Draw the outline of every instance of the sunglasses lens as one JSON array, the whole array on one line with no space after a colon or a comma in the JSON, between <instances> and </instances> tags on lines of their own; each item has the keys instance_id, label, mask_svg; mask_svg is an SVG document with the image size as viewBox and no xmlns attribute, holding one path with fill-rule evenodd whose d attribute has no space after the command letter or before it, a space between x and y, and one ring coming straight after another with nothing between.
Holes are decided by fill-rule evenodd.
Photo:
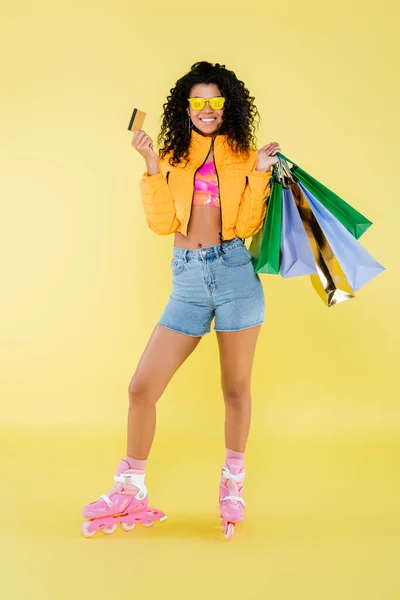
<instances>
[{"instance_id":1,"label":"sunglasses lens","mask_svg":"<svg viewBox=\"0 0 400 600\"><path fill-rule=\"evenodd\" d=\"M225 100L225 98L223 97L217 97L210 99L210 103L211 107L215 110L219 110L223 108Z\"/></svg>"},{"instance_id":2,"label":"sunglasses lens","mask_svg":"<svg viewBox=\"0 0 400 600\"><path fill-rule=\"evenodd\" d=\"M205 100L201 98L190 98L189 101L191 105L192 109L197 111L202 109L205 105Z\"/></svg>"},{"instance_id":3,"label":"sunglasses lens","mask_svg":"<svg viewBox=\"0 0 400 600\"><path fill-rule=\"evenodd\" d=\"M213 110L220 110L223 108L225 101L225 97L216 97L208 99L210 105ZM189 98L192 109L198 111L203 109L206 103L207 99L203 98Z\"/></svg>"}]
</instances>

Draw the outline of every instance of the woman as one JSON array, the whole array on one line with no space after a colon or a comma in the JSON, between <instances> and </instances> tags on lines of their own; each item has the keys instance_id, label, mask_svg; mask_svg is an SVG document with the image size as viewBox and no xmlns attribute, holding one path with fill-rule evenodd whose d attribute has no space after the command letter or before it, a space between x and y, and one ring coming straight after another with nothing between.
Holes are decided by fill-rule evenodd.
<instances>
[{"instance_id":1,"label":"woman","mask_svg":"<svg viewBox=\"0 0 400 600\"><path fill-rule=\"evenodd\" d=\"M156 421L156 403L176 371L197 346L202 336L210 331L210 324L214 316L220 355L222 388L226 410L225 431L226 455L221 477L219 498L221 517L227 539L233 534L234 524L242 520L245 503L242 494L245 476L244 455L250 425L251 403L250 387L253 358L264 315L265 305L262 285L252 266L251 257L243 241L257 232L264 224L272 165L279 161L275 155L280 149L278 142L270 142L258 151L254 148L257 111L252 97L242 81L222 65L199 61L177 82L165 104L161 129L158 139L160 150L157 156L150 137L142 130L134 132L132 146L145 159L146 169L140 183L143 207L148 226L159 235L175 234L172 261L172 293L144 351L129 386L129 401L127 458L119 463L114 486L102 499L85 507L84 516L91 518L135 511L146 512L147 492L144 482L146 463L154 437ZM95 526L86 524L86 534L91 534ZM114 531L111 518L107 532Z\"/></svg>"}]
</instances>

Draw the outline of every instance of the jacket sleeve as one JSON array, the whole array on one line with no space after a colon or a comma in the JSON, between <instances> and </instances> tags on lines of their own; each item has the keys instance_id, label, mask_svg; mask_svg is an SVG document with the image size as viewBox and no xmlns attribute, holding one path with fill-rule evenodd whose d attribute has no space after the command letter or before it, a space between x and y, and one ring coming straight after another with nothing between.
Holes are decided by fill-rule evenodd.
<instances>
[{"instance_id":1,"label":"jacket sleeve","mask_svg":"<svg viewBox=\"0 0 400 600\"><path fill-rule=\"evenodd\" d=\"M244 239L253 235L263 227L267 209L267 200L270 194L270 181L272 174L272 170L267 172L256 171L255 165L246 180L248 180L240 201L236 224L234 228L235 234L240 238Z\"/></svg>"},{"instance_id":2,"label":"jacket sleeve","mask_svg":"<svg viewBox=\"0 0 400 600\"><path fill-rule=\"evenodd\" d=\"M139 184L141 194L141 198L147 223L151 230L160 235L167 235L176 231L179 227L180 223L176 215L176 210L173 198L164 175L162 174L160 164L159 165L160 173L153 175L149 175L146 171L142 177Z\"/></svg>"}]
</instances>

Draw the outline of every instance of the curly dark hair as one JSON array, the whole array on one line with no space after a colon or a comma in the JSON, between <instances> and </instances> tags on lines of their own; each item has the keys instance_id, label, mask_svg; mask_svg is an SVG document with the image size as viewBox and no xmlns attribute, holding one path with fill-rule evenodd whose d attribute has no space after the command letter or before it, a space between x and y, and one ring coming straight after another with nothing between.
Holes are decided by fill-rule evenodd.
<instances>
[{"instance_id":1,"label":"curly dark hair","mask_svg":"<svg viewBox=\"0 0 400 600\"><path fill-rule=\"evenodd\" d=\"M248 155L249 149L255 149L256 140L255 133L259 125L260 116L254 102L254 98L246 87L243 81L239 80L233 71L226 69L225 65L215 64L205 61L193 63L189 72L179 79L171 90L166 102L163 106L164 111L162 117L161 129L157 139L161 158L170 153L169 164L176 165L183 159L188 162L189 156L190 132L187 124L188 116L187 110L189 93L193 86L197 84L216 84L226 99L224 107L223 119L218 133L226 134L228 144L234 152Z\"/></svg>"}]
</instances>

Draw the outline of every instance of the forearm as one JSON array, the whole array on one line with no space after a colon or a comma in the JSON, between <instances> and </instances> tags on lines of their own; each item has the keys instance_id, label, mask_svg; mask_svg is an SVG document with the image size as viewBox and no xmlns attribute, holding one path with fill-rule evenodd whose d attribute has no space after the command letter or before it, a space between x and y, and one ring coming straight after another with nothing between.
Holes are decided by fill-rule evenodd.
<instances>
[{"instance_id":1,"label":"forearm","mask_svg":"<svg viewBox=\"0 0 400 600\"><path fill-rule=\"evenodd\" d=\"M148 175L155 175L159 173L160 172L159 169L158 161L153 159L152 160L148 159L150 160L146 160L146 170Z\"/></svg>"}]
</instances>

